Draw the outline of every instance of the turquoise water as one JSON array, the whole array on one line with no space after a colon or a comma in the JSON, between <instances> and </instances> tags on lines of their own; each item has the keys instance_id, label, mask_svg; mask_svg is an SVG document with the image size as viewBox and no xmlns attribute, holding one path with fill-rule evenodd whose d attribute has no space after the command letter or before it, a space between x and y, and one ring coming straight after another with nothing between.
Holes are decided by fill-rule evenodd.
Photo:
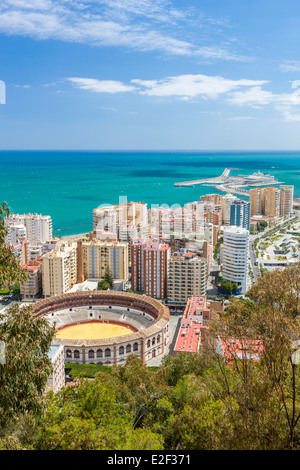
<instances>
[{"instance_id":1,"label":"turquoise water","mask_svg":"<svg viewBox=\"0 0 300 470\"><path fill-rule=\"evenodd\" d=\"M141 201L150 204L163 205L183 204L199 199L202 194L217 192L213 187L199 186L186 188L173 186L175 182L219 176L225 168L238 168L238 171L232 171L231 175L250 174L256 171L268 172L279 180L295 186L295 196L300 196L300 152L239 152L136 152L46 151L0 151L0 202L5 200L15 213L26 212L38 212L52 217L54 235L68 235L87 232L92 229L92 210L102 204L115 204L119 202L119 197L125 198L129 201Z\"/></svg>"}]
</instances>

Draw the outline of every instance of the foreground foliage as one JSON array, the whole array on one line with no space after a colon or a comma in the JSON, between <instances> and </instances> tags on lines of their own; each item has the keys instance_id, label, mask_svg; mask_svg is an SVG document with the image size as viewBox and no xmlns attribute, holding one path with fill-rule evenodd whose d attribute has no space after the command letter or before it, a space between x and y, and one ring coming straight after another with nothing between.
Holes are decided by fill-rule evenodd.
<instances>
[{"instance_id":1,"label":"foreground foliage","mask_svg":"<svg viewBox=\"0 0 300 470\"><path fill-rule=\"evenodd\" d=\"M18 258L14 255L10 246L5 244L5 239L7 231L4 221L5 217L8 217L10 213L10 210L7 204L4 201L0 206L0 288L9 289L9 287L24 281L28 279L28 275L26 270L21 269L21 267Z\"/></svg>"},{"instance_id":2,"label":"foreground foliage","mask_svg":"<svg viewBox=\"0 0 300 470\"><path fill-rule=\"evenodd\" d=\"M182 353L176 357L165 357L160 367L154 370L146 366L135 356L130 356L125 365L112 367L110 374L101 369L92 380L81 378L73 386L65 388L56 395L50 394L40 400L40 412L29 406L17 419L9 422L0 442L2 449L13 448L43 450L131 449L202 450L281 450L300 449L300 372L297 358L294 354L300 334L300 266L296 265L285 270L267 274L249 291L247 300L232 300L223 318L212 323L200 352L196 354ZM221 339L227 344L233 341L239 341L245 345L245 356L232 355L226 362L216 346ZM251 344L260 344L259 361L256 350L251 350ZM21 386L16 378L16 387ZM253 354L249 359L246 354Z\"/></svg>"},{"instance_id":3,"label":"foreground foliage","mask_svg":"<svg viewBox=\"0 0 300 470\"><path fill-rule=\"evenodd\" d=\"M40 401L40 397L46 385L48 377L52 371L52 365L48 355L49 348L54 334L54 328L51 328L46 320L42 318L32 319L32 307L24 307L20 310L16 304L6 312L0 316L0 339L5 345L5 353L0 366L0 428L6 425L9 420L25 412L31 412L38 413L41 405Z\"/></svg>"}]
</instances>

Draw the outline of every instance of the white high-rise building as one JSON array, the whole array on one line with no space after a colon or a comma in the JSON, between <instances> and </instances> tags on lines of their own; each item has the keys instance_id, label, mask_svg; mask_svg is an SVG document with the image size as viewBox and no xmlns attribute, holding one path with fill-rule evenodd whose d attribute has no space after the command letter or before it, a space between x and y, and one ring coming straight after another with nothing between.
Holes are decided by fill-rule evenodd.
<instances>
[{"instance_id":1,"label":"white high-rise building","mask_svg":"<svg viewBox=\"0 0 300 470\"><path fill-rule=\"evenodd\" d=\"M93 210L93 230L103 230L117 233L119 241L125 241L125 236L124 232L130 231L133 228L137 228L138 234L133 233L133 237L139 236L143 236L142 232L146 230L146 234L148 234L148 217L147 204L138 202L126 202L126 203L109 206L101 206ZM132 236L126 234L126 238Z\"/></svg>"},{"instance_id":2,"label":"white high-rise building","mask_svg":"<svg viewBox=\"0 0 300 470\"><path fill-rule=\"evenodd\" d=\"M52 218L48 215L45 216L40 214L17 214L11 213L5 220L5 224L9 230L9 225L23 225L26 229L26 236L27 240L31 243L38 242L43 242L52 239Z\"/></svg>"},{"instance_id":3,"label":"white high-rise building","mask_svg":"<svg viewBox=\"0 0 300 470\"><path fill-rule=\"evenodd\" d=\"M63 244L62 240L58 238L53 238L53 239L45 241L42 244L42 255L43 255L53 250L57 246L59 246L59 244Z\"/></svg>"},{"instance_id":4,"label":"white high-rise building","mask_svg":"<svg viewBox=\"0 0 300 470\"><path fill-rule=\"evenodd\" d=\"M223 244L223 280L237 283L241 289L241 293L245 293L247 290L248 264L249 236L249 231L245 228L234 226L224 227Z\"/></svg>"},{"instance_id":5,"label":"white high-rise building","mask_svg":"<svg viewBox=\"0 0 300 470\"><path fill-rule=\"evenodd\" d=\"M38 242L34 243L32 243L27 245L27 261L32 261L41 256L42 256L42 243Z\"/></svg>"},{"instance_id":6,"label":"white high-rise building","mask_svg":"<svg viewBox=\"0 0 300 470\"><path fill-rule=\"evenodd\" d=\"M46 392L52 390L56 394L61 388L65 386L65 374L64 351L64 347L62 344L58 344L52 343L49 350L48 355L52 363L52 372L48 378L46 386Z\"/></svg>"},{"instance_id":7,"label":"white high-rise building","mask_svg":"<svg viewBox=\"0 0 300 470\"><path fill-rule=\"evenodd\" d=\"M6 225L7 233L5 239L6 243L8 243L12 245L19 243L20 239L25 239L26 241L27 235L26 227L22 224L13 223L7 226Z\"/></svg>"}]
</instances>

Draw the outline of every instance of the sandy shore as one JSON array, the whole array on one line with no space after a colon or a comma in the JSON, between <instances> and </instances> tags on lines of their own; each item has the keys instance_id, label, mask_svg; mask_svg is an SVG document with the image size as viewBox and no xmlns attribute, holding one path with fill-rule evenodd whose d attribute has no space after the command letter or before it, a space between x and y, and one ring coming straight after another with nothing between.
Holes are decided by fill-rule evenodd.
<instances>
[{"instance_id":1,"label":"sandy shore","mask_svg":"<svg viewBox=\"0 0 300 470\"><path fill-rule=\"evenodd\" d=\"M89 238L88 234L86 231L85 233L79 234L70 235L66 236L62 236L61 238L66 241L68 240L75 239Z\"/></svg>"}]
</instances>

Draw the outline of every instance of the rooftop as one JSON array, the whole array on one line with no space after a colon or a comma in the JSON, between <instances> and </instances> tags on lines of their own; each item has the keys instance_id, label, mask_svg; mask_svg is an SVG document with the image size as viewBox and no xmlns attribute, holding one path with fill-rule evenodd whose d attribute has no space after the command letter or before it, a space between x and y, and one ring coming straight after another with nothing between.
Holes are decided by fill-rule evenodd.
<instances>
[{"instance_id":1,"label":"rooftop","mask_svg":"<svg viewBox=\"0 0 300 470\"><path fill-rule=\"evenodd\" d=\"M264 348L261 340L239 339L234 338L225 340L221 338L218 338L219 350L228 362L232 362L236 358L243 359L251 359L259 361Z\"/></svg>"},{"instance_id":2,"label":"rooftop","mask_svg":"<svg viewBox=\"0 0 300 470\"><path fill-rule=\"evenodd\" d=\"M53 358L58 351L62 346L61 344L51 343L50 348L48 352L48 356L51 360Z\"/></svg>"}]
</instances>

